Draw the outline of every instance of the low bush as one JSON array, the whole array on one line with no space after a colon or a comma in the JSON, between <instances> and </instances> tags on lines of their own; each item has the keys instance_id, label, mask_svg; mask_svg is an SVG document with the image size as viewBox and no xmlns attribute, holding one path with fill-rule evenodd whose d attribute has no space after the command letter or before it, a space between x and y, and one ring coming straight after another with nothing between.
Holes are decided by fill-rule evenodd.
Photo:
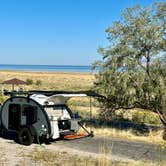
<instances>
[{"instance_id":1,"label":"low bush","mask_svg":"<svg viewBox=\"0 0 166 166\"><path fill-rule=\"evenodd\" d=\"M29 85L32 85L33 84L33 80L31 79L26 79L26 83Z\"/></svg>"},{"instance_id":2,"label":"low bush","mask_svg":"<svg viewBox=\"0 0 166 166\"><path fill-rule=\"evenodd\" d=\"M41 80L37 80L35 84L38 86L41 86L42 85L42 81Z\"/></svg>"}]
</instances>

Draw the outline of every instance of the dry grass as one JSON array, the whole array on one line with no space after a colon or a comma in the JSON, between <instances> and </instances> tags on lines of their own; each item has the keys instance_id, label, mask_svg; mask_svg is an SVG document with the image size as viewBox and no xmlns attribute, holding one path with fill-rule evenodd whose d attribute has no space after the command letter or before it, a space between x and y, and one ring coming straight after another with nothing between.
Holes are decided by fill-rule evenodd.
<instances>
[{"instance_id":1,"label":"dry grass","mask_svg":"<svg viewBox=\"0 0 166 166\"><path fill-rule=\"evenodd\" d=\"M141 141L153 143L157 144L161 144L163 143L162 134L163 130L151 130L151 128L149 133L142 134L135 130L131 129L120 129L104 126L97 125L97 127L93 127L93 125L90 126L90 128L87 124L86 127L93 131L95 135L107 137L112 137L131 140L134 141ZM139 119L135 122L140 123L146 122L149 120L144 118L149 118L150 121L155 120L156 120L156 124L160 122L158 115L157 115L154 113L149 112L135 109L136 110L131 110L128 112L123 112L123 114L121 118L128 120L132 120L133 116L135 119L137 114L138 117L136 118ZM80 116L86 119L89 119L90 117L90 111L89 107L75 106L71 106L71 109L79 113ZM98 107L92 107L92 117L97 119L101 117L99 117L100 110ZM121 109L120 112L120 113L122 113ZM119 112L117 113L118 115L119 113Z\"/></svg>"},{"instance_id":2,"label":"dry grass","mask_svg":"<svg viewBox=\"0 0 166 166\"><path fill-rule=\"evenodd\" d=\"M22 86L26 89L31 89L50 90L85 90L90 89L93 85L94 75L90 74L78 73L59 73L41 72L19 72L13 71L15 72L4 71L0 71L0 82L10 79L15 78L21 79L25 81L28 79L29 79L33 80L34 84L37 80L40 80L42 84L39 86L35 85L35 84L28 86ZM12 86L6 86L9 88Z\"/></svg>"},{"instance_id":3,"label":"dry grass","mask_svg":"<svg viewBox=\"0 0 166 166\"><path fill-rule=\"evenodd\" d=\"M147 166L155 166L156 164L162 166L164 166L164 163L160 162L161 163L152 163L148 161L115 161L111 160L111 155L110 158L109 158L105 156L105 152L104 148L101 152L103 153L100 156L96 157L91 156L87 157L82 157L78 155L73 155L66 152L62 152L52 151L44 149L39 149L35 148L33 152L26 154L22 154L22 157L24 157L24 160L21 160L20 163L21 166L26 165L27 161L25 160L29 160L31 164L31 165L50 166L55 166L53 165L62 166L86 166L132 166L138 166L142 165Z\"/></svg>"},{"instance_id":4,"label":"dry grass","mask_svg":"<svg viewBox=\"0 0 166 166\"><path fill-rule=\"evenodd\" d=\"M123 130L112 128L108 128L104 127L98 128L90 127L89 129L93 130L95 134L95 135L107 137L111 137L123 139L124 137L124 140L129 139L127 140L137 141L141 141L148 142L156 144L162 144L164 142L162 138L162 132L161 130L157 131L150 131L149 135L147 136L138 136L134 134L132 130Z\"/></svg>"}]
</instances>

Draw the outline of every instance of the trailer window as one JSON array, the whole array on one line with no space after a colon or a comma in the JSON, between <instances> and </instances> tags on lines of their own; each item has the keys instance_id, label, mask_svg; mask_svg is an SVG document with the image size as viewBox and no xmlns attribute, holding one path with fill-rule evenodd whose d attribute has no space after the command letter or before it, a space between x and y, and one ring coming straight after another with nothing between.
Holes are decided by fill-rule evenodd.
<instances>
[{"instance_id":1,"label":"trailer window","mask_svg":"<svg viewBox=\"0 0 166 166\"><path fill-rule=\"evenodd\" d=\"M47 107L45 108L49 116L53 116L57 117L57 118L62 116L62 112L60 107Z\"/></svg>"},{"instance_id":2,"label":"trailer window","mask_svg":"<svg viewBox=\"0 0 166 166\"><path fill-rule=\"evenodd\" d=\"M29 105L23 105L22 116L26 117L26 124L29 125L33 124L33 123L37 122L37 107Z\"/></svg>"}]
</instances>

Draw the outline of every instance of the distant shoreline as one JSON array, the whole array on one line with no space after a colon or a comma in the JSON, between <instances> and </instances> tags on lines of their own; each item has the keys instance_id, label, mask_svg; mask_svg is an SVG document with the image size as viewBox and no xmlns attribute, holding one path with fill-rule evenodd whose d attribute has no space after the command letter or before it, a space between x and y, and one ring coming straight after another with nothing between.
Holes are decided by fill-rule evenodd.
<instances>
[{"instance_id":1,"label":"distant shoreline","mask_svg":"<svg viewBox=\"0 0 166 166\"><path fill-rule=\"evenodd\" d=\"M96 71L92 71L92 67L90 66L81 66L65 65L20 65L4 64L0 64L0 71L10 71L8 72L14 71L31 72L46 72L50 73L54 72L59 73L88 73L90 74Z\"/></svg>"},{"instance_id":2,"label":"distant shoreline","mask_svg":"<svg viewBox=\"0 0 166 166\"><path fill-rule=\"evenodd\" d=\"M23 70L1 70L0 68L0 73L24 73L31 74L29 73L40 74L59 74L57 75L64 74L68 75L66 74L71 75L71 74L78 75L93 75L97 73L93 72L69 72L65 71L67 72L63 71L65 72L61 71L29 71L25 70L27 71Z\"/></svg>"}]
</instances>

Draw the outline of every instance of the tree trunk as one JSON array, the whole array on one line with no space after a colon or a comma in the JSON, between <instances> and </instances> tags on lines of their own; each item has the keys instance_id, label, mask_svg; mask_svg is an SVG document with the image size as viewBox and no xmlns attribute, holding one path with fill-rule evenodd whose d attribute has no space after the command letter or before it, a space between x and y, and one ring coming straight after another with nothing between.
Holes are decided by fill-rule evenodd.
<instances>
[{"instance_id":1,"label":"tree trunk","mask_svg":"<svg viewBox=\"0 0 166 166\"><path fill-rule=\"evenodd\" d=\"M161 114L161 112L157 110L157 112L161 121L162 122L164 126L163 133L163 140L166 140L166 113L162 112Z\"/></svg>"},{"instance_id":2,"label":"tree trunk","mask_svg":"<svg viewBox=\"0 0 166 166\"><path fill-rule=\"evenodd\" d=\"M166 127L165 125L163 132L163 140L165 140L166 142Z\"/></svg>"}]
</instances>

